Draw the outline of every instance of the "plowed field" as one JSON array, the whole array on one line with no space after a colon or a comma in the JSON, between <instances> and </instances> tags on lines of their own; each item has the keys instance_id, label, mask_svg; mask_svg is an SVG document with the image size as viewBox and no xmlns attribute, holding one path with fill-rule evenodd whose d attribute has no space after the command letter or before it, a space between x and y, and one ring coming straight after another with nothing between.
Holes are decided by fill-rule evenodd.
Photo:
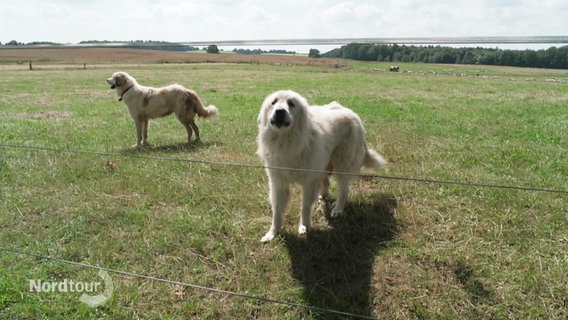
<instances>
[{"instance_id":1,"label":"plowed field","mask_svg":"<svg viewBox=\"0 0 568 320\"><path fill-rule=\"evenodd\" d=\"M31 61L35 63L94 64L123 63L239 63L270 64L305 65L338 67L344 65L344 61L338 59L312 58L304 56L280 55L243 55L228 53L215 54L153 50L113 48L89 47L85 48L69 47L0 47L0 64L18 63L23 64Z\"/></svg>"}]
</instances>

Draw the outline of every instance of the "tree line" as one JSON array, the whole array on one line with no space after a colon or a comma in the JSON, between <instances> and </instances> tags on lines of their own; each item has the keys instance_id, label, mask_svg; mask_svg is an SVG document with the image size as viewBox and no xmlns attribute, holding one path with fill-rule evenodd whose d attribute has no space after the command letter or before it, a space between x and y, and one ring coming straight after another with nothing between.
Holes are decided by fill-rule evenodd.
<instances>
[{"instance_id":1,"label":"tree line","mask_svg":"<svg viewBox=\"0 0 568 320\"><path fill-rule=\"evenodd\" d=\"M455 64L474 64L542 68L568 69L568 46L558 47L552 47L548 49L536 50L506 50L495 48L456 48L437 46L417 46L370 44L359 44L353 43L330 51L321 55L322 57L350 59L364 61L397 62L432 63Z\"/></svg>"},{"instance_id":2,"label":"tree line","mask_svg":"<svg viewBox=\"0 0 568 320\"><path fill-rule=\"evenodd\" d=\"M286 54L293 55L298 54L294 51L290 51L277 49L273 49L268 51L260 49L238 49L236 48L231 51L237 54L253 55L266 54Z\"/></svg>"}]
</instances>

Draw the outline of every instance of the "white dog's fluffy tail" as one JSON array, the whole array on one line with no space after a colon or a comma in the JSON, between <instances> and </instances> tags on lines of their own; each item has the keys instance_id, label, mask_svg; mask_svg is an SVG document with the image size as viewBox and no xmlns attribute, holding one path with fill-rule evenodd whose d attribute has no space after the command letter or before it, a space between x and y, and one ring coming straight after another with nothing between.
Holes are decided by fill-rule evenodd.
<instances>
[{"instance_id":1,"label":"white dog's fluffy tail","mask_svg":"<svg viewBox=\"0 0 568 320\"><path fill-rule=\"evenodd\" d=\"M372 169L379 169L383 167L387 164L387 162L380 154L375 151L371 149L367 149L364 161L363 166Z\"/></svg>"}]
</instances>

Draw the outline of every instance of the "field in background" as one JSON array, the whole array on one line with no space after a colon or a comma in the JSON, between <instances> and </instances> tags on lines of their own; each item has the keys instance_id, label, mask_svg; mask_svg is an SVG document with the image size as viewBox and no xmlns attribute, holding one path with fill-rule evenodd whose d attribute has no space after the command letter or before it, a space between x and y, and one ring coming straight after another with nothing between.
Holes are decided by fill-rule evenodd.
<instances>
[{"instance_id":1,"label":"field in background","mask_svg":"<svg viewBox=\"0 0 568 320\"><path fill-rule=\"evenodd\" d=\"M296 188L286 219L284 235L264 246L259 240L271 223L264 170L218 164L261 164L255 153L256 117L263 98L274 90L288 88L304 94L314 105L336 100L358 112L366 127L368 143L391 162L383 175L566 190L568 171L568 113L566 97L567 71L465 66L402 65L399 73L386 72L388 64L349 62L349 68L309 67L291 63L249 64L153 64L149 61L118 60L113 64L101 56L101 64L85 70L47 63L34 72L5 65L0 80L0 144L0 164L0 246L133 273L383 319L530 318L563 319L568 316L568 216L567 194L447 185L378 178L361 178L354 182L346 217L328 221L321 209L314 216L314 229L306 238L296 235L300 195ZM341 319L334 314L254 300L112 273L114 292L109 302L94 309L79 301L80 293L29 293L29 279L99 281L98 271L4 251L0 254L0 318L41 319L67 318L86 319L147 318L158 319ZM177 82L196 90L204 102L219 107L219 118L198 122L203 142L185 145L185 131L173 116L150 122L150 147L139 151L128 148L135 142L133 123L104 81L116 70L127 71L145 85L157 86ZM15 146L85 151L90 153L22 149Z\"/></svg>"},{"instance_id":2,"label":"field in background","mask_svg":"<svg viewBox=\"0 0 568 320\"><path fill-rule=\"evenodd\" d=\"M56 63L60 65L64 63L67 67L88 68L103 64L109 64L142 63L146 64L157 63L163 64L172 63L228 63L261 64L296 65L325 66L342 66L345 62L340 59L314 59L306 56L280 55L243 55L230 53L212 54L200 52L183 52L156 50L109 48L48 47L44 48L7 47L0 47L0 64L14 68L14 63L28 69L30 59L32 63L32 68L40 69L46 65Z\"/></svg>"}]
</instances>

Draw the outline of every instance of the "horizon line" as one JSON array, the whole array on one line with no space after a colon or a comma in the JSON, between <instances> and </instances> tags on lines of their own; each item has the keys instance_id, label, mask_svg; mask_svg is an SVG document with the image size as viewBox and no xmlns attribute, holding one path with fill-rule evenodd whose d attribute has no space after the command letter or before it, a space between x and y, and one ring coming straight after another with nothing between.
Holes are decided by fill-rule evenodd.
<instances>
[{"instance_id":1,"label":"horizon line","mask_svg":"<svg viewBox=\"0 0 568 320\"><path fill-rule=\"evenodd\" d=\"M526 43L539 44L568 43L568 36L471 36L469 37L396 37L378 38L374 37L356 38L317 38L295 39L269 39L247 40L190 41L184 42L175 42L183 45L200 46L210 45L227 46L238 45L240 46L247 45L337 45L354 43L377 44L528 44Z\"/></svg>"}]
</instances>

